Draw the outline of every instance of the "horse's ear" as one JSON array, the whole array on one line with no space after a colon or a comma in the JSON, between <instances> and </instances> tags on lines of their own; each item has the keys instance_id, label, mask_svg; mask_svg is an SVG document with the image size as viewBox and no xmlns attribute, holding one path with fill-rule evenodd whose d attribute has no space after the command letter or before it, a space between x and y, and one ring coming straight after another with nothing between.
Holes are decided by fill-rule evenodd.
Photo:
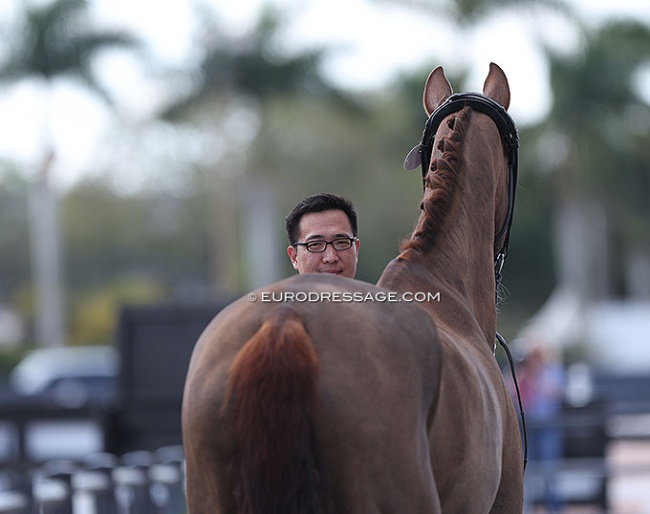
<instances>
[{"instance_id":1,"label":"horse's ear","mask_svg":"<svg viewBox=\"0 0 650 514\"><path fill-rule=\"evenodd\" d=\"M496 101L506 109L508 109L510 102L510 91L506 75L500 67L494 63L490 63L490 70L484 84L483 91L484 95Z\"/></svg>"},{"instance_id":2,"label":"horse's ear","mask_svg":"<svg viewBox=\"0 0 650 514\"><path fill-rule=\"evenodd\" d=\"M449 97L453 92L452 88L444 73L442 66L437 66L430 74L427 79L424 90L423 99L424 108L428 116L435 111L435 109Z\"/></svg>"}]
</instances>

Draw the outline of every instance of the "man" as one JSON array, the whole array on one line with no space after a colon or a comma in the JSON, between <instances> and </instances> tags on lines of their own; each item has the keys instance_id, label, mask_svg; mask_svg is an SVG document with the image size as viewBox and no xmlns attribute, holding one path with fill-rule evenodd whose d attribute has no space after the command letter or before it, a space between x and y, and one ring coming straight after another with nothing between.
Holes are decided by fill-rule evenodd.
<instances>
[{"instance_id":1,"label":"man","mask_svg":"<svg viewBox=\"0 0 650 514\"><path fill-rule=\"evenodd\" d=\"M354 279L356 272L360 242L357 236L357 216L354 207L346 198L330 193L321 193L306 198L297 204L284 220L289 242L287 252L293 266L300 274L311 273L331 273Z\"/></svg>"}]
</instances>

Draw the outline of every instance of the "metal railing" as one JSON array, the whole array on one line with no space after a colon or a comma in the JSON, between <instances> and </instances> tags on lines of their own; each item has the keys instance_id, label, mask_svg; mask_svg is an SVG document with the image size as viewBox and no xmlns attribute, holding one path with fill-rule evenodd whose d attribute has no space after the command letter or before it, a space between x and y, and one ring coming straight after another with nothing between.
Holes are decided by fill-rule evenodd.
<instances>
[{"instance_id":1,"label":"metal railing","mask_svg":"<svg viewBox=\"0 0 650 514\"><path fill-rule=\"evenodd\" d=\"M118 456L106 453L92 454L81 460L57 460L46 462L35 468L21 471L7 470L0 472L0 514L181 514L185 512L184 475L184 463L182 447L171 446L152 451L137 451Z\"/></svg>"}]
</instances>

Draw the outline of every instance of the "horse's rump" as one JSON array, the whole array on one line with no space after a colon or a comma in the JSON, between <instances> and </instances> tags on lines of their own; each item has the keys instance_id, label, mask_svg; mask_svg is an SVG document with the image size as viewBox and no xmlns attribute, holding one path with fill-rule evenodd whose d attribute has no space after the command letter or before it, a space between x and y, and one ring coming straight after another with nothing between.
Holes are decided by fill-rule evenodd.
<instances>
[{"instance_id":1,"label":"horse's rump","mask_svg":"<svg viewBox=\"0 0 650 514\"><path fill-rule=\"evenodd\" d=\"M254 302L243 298L220 313L202 335L194 351L185 390L183 420L189 511L193 514L241 514L345 511L354 514L383 511L392 512L435 513L439 507L428 451L427 422L434 409L438 392L440 361L436 330L427 314L414 304L378 302ZM301 275L269 286L265 292L300 292L318 294L361 292L365 295L386 292L371 285L332 276Z\"/></svg>"}]
</instances>

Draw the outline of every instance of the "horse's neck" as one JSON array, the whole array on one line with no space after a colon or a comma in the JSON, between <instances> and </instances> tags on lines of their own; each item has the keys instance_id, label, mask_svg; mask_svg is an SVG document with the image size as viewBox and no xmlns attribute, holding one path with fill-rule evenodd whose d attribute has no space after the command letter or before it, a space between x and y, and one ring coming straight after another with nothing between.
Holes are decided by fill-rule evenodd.
<instances>
[{"instance_id":1,"label":"horse's neck","mask_svg":"<svg viewBox=\"0 0 650 514\"><path fill-rule=\"evenodd\" d=\"M495 284L491 251L489 246L476 244L474 248L470 241L465 245L461 245L451 237L440 237L436 245L428 252L422 253L412 250L406 250L390 263L380 277L378 285L399 292L431 292L436 300L419 303L420 306L428 310L439 326L448 326L449 330L457 333L462 332L465 337L475 341L480 345L487 341L486 348L491 350L496 326ZM483 248L486 254L478 254L477 248ZM475 337L480 331L481 337Z\"/></svg>"},{"instance_id":2,"label":"horse's neck","mask_svg":"<svg viewBox=\"0 0 650 514\"><path fill-rule=\"evenodd\" d=\"M416 291L440 292L440 301L420 305L430 311L439 325L449 324L457 330L461 327L476 334L477 328L488 341L486 347L492 348L496 324L496 303L494 270L495 200L494 172L489 168L489 164L500 165L487 155L481 160L465 155L462 161L466 162L456 173L455 192L443 217L439 219L424 210L420 217L414 235L427 243L406 244L403 253L390 263L380 278L378 285L401 292ZM477 141L465 141L465 148L470 147ZM433 195L430 189L426 194L424 202Z\"/></svg>"}]
</instances>

